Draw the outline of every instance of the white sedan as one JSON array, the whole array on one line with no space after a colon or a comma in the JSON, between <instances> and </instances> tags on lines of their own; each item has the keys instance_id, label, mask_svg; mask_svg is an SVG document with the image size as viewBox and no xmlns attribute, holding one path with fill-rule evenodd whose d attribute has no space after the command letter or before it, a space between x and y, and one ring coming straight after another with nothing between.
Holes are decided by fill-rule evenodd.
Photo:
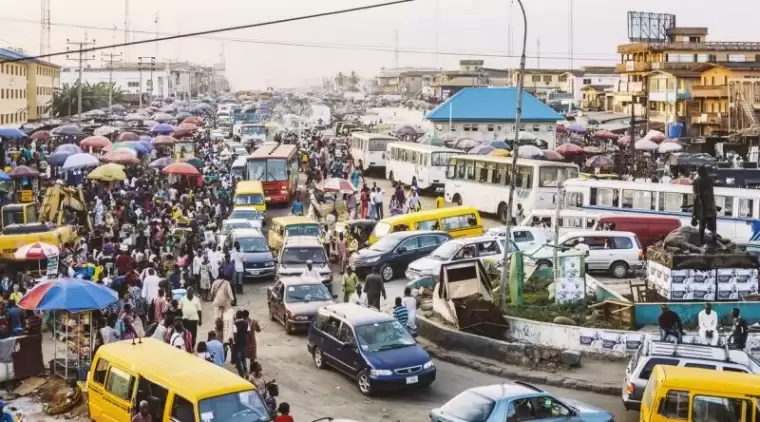
<instances>
[{"instance_id":1,"label":"white sedan","mask_svg":"<svg viewBox=\"0 0 760 422\"><path fill-rule=\"evenodd\" d=\"M227 219L222 222L221 228L217 237L217 245L223 245L227 237L234 229L238 229L251 228L261 229L260 221L253 220L239 219Z\"/></svg>"}]
</instances>

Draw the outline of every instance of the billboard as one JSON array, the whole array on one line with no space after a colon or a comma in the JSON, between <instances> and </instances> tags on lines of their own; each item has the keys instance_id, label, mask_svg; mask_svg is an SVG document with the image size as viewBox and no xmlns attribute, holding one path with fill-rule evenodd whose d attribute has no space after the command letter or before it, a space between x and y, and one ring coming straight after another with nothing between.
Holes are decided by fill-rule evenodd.
<instances>
[{"instance_id":1,"label":"billboard","mask_svg":"<svg viewBox=\"0 0 760 422\"><path fill-rule=\"evenodd\" d=\"M676 26L676 16L672 14L641 12L630 11L627 13L628 19L628 37L630 42L664 42L668 40L667 31Z\"/></svg>"}]
</instances>

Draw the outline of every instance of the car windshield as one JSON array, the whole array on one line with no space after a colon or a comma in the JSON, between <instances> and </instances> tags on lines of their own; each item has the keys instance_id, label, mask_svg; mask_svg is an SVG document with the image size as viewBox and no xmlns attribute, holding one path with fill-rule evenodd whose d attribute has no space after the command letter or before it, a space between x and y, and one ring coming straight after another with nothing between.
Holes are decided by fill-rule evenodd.
<instances>
[{"instance_id":1,"label":"car windshield","mask_svg":"<svg viewBox=\"0 0 760 422\"><path fill-rule=\"evenodd\" d=\"M391 225L382 221L377 223L372 233L375 237L379 239L380 238L390 233Z\"/></svg>"},{"instance_id":2,"label":"car windshield","mask_svg":"<svg viewBox=\"0 0 760 422\"><path fill-rule=\"evenodd\" d=\"M228 394L211 398L204 399L199 402L200 420L205 421L248 422L260 422L270 421L270 415L263 401L255 389L241 392Z\"/></svg>"},{"instance_id":3,"label":"car windshield","mask_svg":"<svg viewBox=\"0 0 760 422\"><path fill-rule=\"evenodd\" d=\"M441 413L455 418L461 420L473 422L483 422L487 420L492 412L496 402L481 395L466 391L456 396L440 408Z\"/></svg>"},{"instance_id":4,"label":"car windshield","mask_svg":"<svg viewBox=\"0 0 760 422\"><path fill-rule=\"evenodd\" d=\"M392 236L388 237L384 237L379 240L368 248L371 250L382 252L388 252L394 249L399 243L399 239Z\"/></svg>"},{"instance_id":5,"label":"car windshield","mask_svg":"<svg viewBox=\"0 0 760 422\"><path fill-rule=\"evenodd\" d=\"M249 228L253 228L250 222L246 221L241 221L237 222L232 222L224 223L221 230L221 235L228 235L232 230L237 229Z\"/></svg>"},{"instance_id":6,"label":"car windshield","mask_svg":"<svg viewBox=\"0 0 760 422\"><path fill-rule=\"evenodd\" d=\"M323 248L319 247L304 248L286 247L282 253L281 264L286 265L304 264L310 259L315 266L318 266L326 264L326 256Z\"/></svg>"},{"instance_id":7,"label":"car windshield","mask_svg":"<svg viewBox=\"0 0 760 422\"><path fill-rule=\"evenodd\" d=\"M311 284L288 286L286 290L285 301L287 303L307 302L314 301L327 301L332 300L332 296L324 285L320 283L321 284Z\"/></svg>"},{"instance_id":8,"label":"car windshield","mask_svg":"<svg viewBox=\"0 0 760 422\"><path fill-rule=\"evenodd\" d=\"M460 248L460 244L456 242L446 242L434 250L428 257L431 258L442 261L447 261L451 259L456 253Z\"/></svg>"},{"instance_id":9,"label":"car windshield","mask_svg":"<svg viewBox=\"0 0 760 422\"><path fill-rule=\"evenodd\" d=\"M241 248L241 252L246 253L255 253L268 252L269 250L265 237L243 237L235 239L239 243Z\"/></svg>"},{"instance_id":10,"label":"car windshield","mask_svg":"<svg viewBox=\"0 0 760 422\"><path fill-rule=\"evenodd\" d=\"M290 236L303 236L320 237L321 235L320 230L318 225L314 224L301 224L299 225L290 225L285 228L286 233Z\"/></svg>"},{"instance_id":11,"label":"car windshield","mask_svg":"<svg viewBox=\"0 0 760 422\"><path fill-rule=\"evenodd\" d=\"M247 206L248 205L261 205L265 204L263 195L259 194L240 194L235 197L235 205Z\"/></svg>"},{"instance_id":12,"label":"car windshield","mask_svg":"<svg viewBox=\"0 0 760 422\"><path fill-rule=\"evenodd\" d=\"M393 320L355 327L359 346L363 351L374 352L396 349L411 346L416 344L416 342L407 329L397 321Z\"/></svg>"},{"instance_id":13,"label":"car windshield","mask_svg":"<svg viewBox=\"0 0 760 422\"><path fill-rule=\"evenodd\" d=\"M258 220L262 218L260 213L255 210L233 210L229 217L229 218L233 219Z\"/></svg>"}]
</instances>

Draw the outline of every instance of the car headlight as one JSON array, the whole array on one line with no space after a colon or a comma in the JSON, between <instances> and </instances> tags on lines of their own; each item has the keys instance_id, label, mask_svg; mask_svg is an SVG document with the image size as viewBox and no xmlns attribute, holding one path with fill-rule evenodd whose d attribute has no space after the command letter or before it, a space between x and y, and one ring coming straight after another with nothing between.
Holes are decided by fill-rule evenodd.
<instances>
[{"instance_id":1,"label":"car headlight","mask_svg":"<svg viewBox=\"0 0 760 422\"><path fill-rule=\"evenodd\" d=\"M332 279L332 274L321 274L322 280L327 281Z\"/></svg>"},{"instance_id":2,"label":"car headlight","mask_svg":"<svg viewBox=\"0 0 760 422\"><path fill-rule=\"evenodd\" d=\"M367 263L373 263L379 260L380 256L376 256L376 257L365 258L365 259L360 260L360 262Z\"/></svg>"},{"instance_id":3,"label":"car headlight","mask_svg":"<svg viewBox=\"0 0 760 422\"><path fill-rule=\"evenodd\" d=\"M373 369L369 372L371 376L389 376L393 374L391 370L383 369Z\"/></svg>"},{"instance_id":4,"label":"car headlight","mask_svg":"<svg viewBox=\"0 0 760 422\"><path fill-rule=\"evenodd\" d=\"M307 316L301 315L297 315L293 317L294 320L301 321L307 320L310 318Z\"/></svg>"},{"instance_id":5,"label":"car headlight","mask_svg":"<svg viewBox=\"0 0 760 422\"><path fill-rule=\"evenodd\" d=\"M266 267L273 267L275 266L275 262L271 261L265 264Z\"/></svg>"},{"instance_id":6,"label":"car headlight","mask_svg":"<svg viewBox=\"0 0 760 422\"><path fill-rule=\"evenodd\" d=\"M430 360L423 365L423 369L428 369L435 366L432 360Z\"/></svg>"}]
</instances>

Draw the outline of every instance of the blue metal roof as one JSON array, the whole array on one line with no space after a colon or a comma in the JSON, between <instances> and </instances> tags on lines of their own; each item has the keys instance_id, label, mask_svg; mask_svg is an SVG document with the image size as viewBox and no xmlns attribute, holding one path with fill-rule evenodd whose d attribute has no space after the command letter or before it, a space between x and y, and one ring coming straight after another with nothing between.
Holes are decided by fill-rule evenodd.
<instances>
[{"instance_id":1,"label":"blue metal roof","mask_svg":"<svg viewBox=\"0 0 760 422\"><path fill-rule=\"evenodd\" d=\"M32 62L54 67L58 68L61 67L52 63L37 59L32 58L33 56L28 55L24 53L20 53L6 48L0 48L0 59L7 59L16 60L29 59L18 63Z\"/></svg>"},{"instance_id":2,"label":"blue metal roof","mask_svg":"<svg viewBox=\"0 0 760 422\"><path fill-rule=\"evenodd\" d=\"M472 87L462 89L430 112L425 118L432 121L461 121L476 122L480 121L511 122L515 120L517 88L509 87ZM562 116L556 112L550 107L534 97L530 93L523 91L522 115L521 120L527 122L556 122L562 120Z\"/></svg>"}]
</instances>

